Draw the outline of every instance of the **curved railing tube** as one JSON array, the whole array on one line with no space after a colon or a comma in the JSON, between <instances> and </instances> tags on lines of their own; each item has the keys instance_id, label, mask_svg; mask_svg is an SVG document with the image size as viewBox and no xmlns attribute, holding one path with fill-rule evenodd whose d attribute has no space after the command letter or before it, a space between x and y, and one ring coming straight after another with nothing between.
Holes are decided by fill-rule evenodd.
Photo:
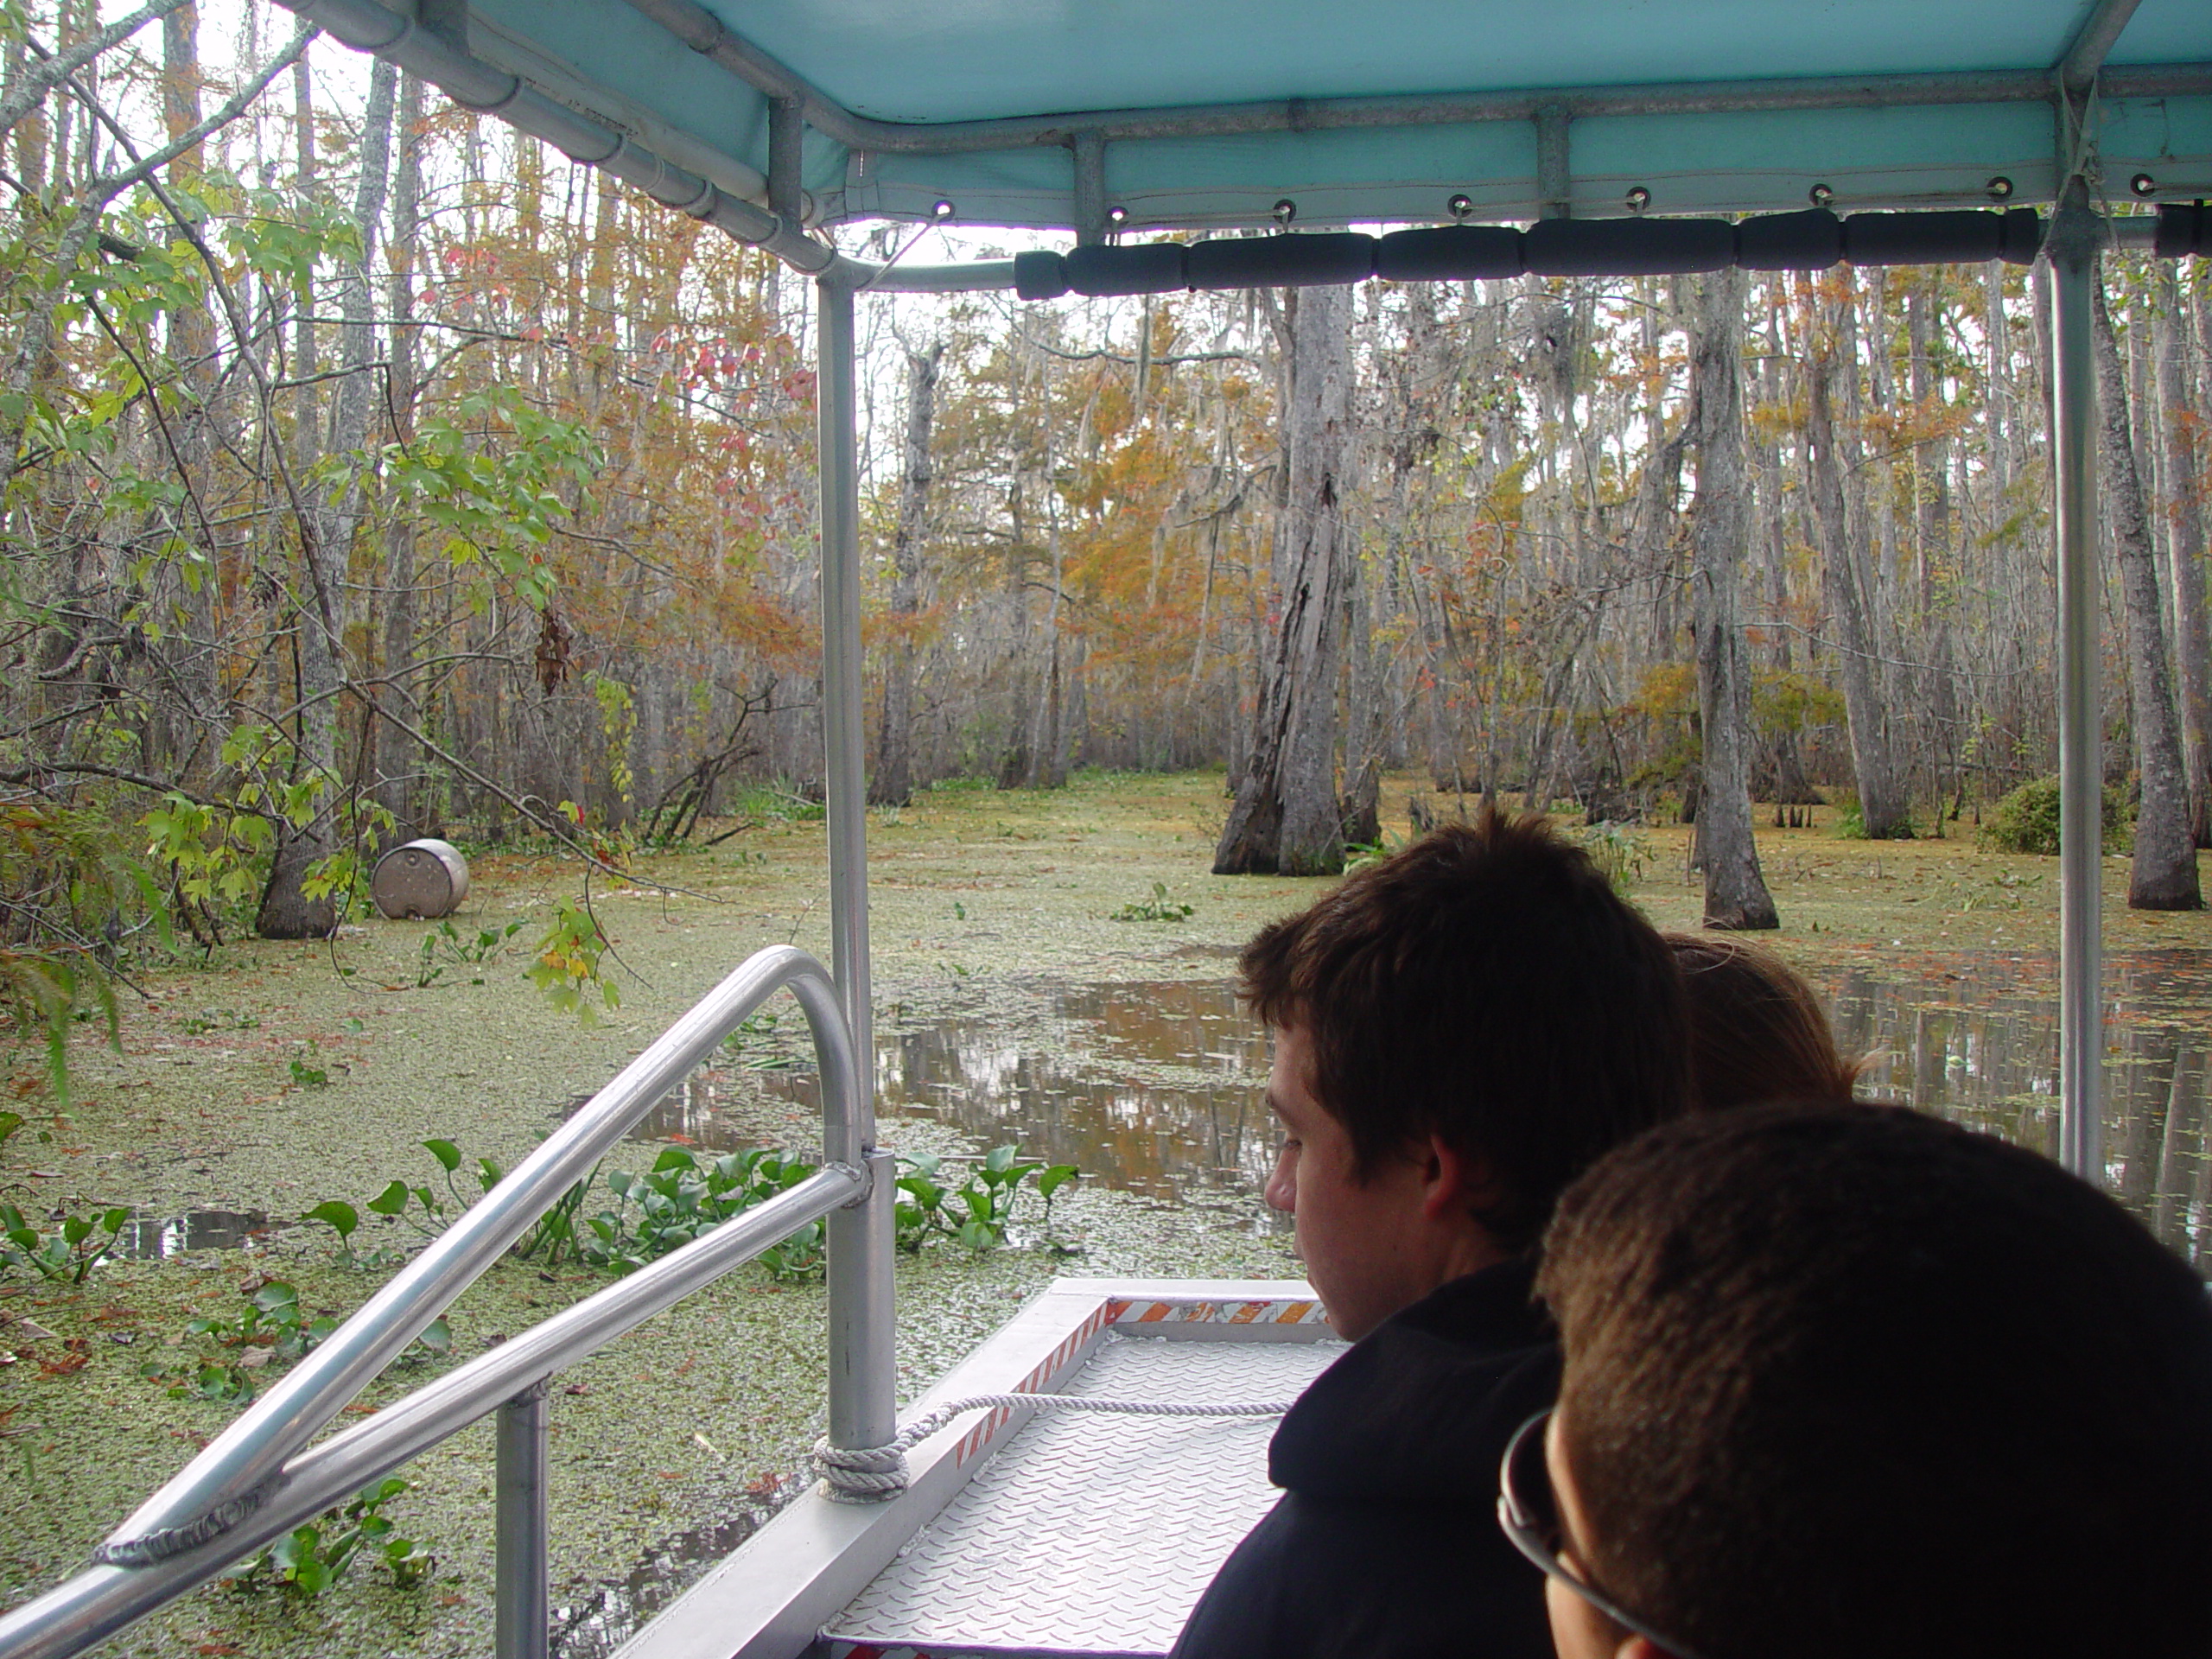
<instances>
[{"instance_id":1,"label":"curved railing tube","mask_svg":"<svg viewBox=\"0 0 2212 1659\"><path fill-rule=\"evenodd\" d=\"M775 989L790 988L808 1017L823 1081L825 1160L856 1169L863 1167L874 1138L874 1113L859 1073L835 984L816 959L792 946L778 946L757 953L680 1019L176 1476L138 1509L99 1549L98 1560L133 1566L231 1529L261 1502L281 1468L655 1107Z\"/></svg>"},{"instance_id":2,"label":"curved railing tube","mask_svg":"<svg viewBox=\"0 0 2212 1659\"><path fill-rule=\"evenodd\" d=\"M741 1213L702 1237L423 1386L385 1408L296 1457L284 1468L282 1491L227 1532L143 1567L96 1566L0 1619L0 1656L7 1659L67 1659L231 1568L237 1562L601 1346L772 1245L795 1228L853 1202L867 1183L861 1169L833 1163L794 1188Z\"/></svg>"}]
</instances>

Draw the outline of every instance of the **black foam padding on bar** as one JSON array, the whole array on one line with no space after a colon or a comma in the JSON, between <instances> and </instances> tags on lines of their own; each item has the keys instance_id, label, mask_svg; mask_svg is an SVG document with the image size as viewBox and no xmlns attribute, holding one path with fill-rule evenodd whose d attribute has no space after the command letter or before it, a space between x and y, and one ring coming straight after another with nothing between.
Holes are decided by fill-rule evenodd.
<instances>
[{"instance_id":1,"label":"black foam padding on bar","mask_svg":"<svg viewBox=\"0 0 2212 1659\"><path fill-rule=\"evenodd\" d=\"M1745 270L1773 271L1825 270L1840 262L1844 255L1842 219L1827 209L1811 209L1788 213L1753 216L1737 224L1737 264Z\"/></svg>"},{"instance_id":2,"label":"black foam padding on bar","mask_svg":"<svg viewBox=\"0 0 2212 1659\"><path fill-rule=\"evenodd\" d=\"M1015 292L1024 301L1044 301L1059 298L1070 290L1064 261L1060 254L1048 251L1018 252L1014 258Z\"/></svg>"},{"instance_id":3,"label":"black foam padding on bar","mask_svg":"<svg viewBox=\"0 0 2212 1659\"><path fill-rule=\"evenodd\" d=\"M1339 232L1222 238L1190 245L1186 262L1189 286L1195 289L1236 289L1274 286L1333 285L1359 283L1374 275L1376 240L1363 233Z\"/></svg>"},{"instance_id":4,"label":"black foam padding on bar","mask_svg":"<svg viewBox=\"0 0 2212 1659\"><path fill-rule=\"evenodd\" d=\"M1078 247L1061 256L1068 286L1075 293L1093 297L1122 296L1184 289L1190 286L1185 267L1185 246L1174 242L1157 242L1122 246L1102 245Z\"/></svg>"},{"instance_id":5,"label":"black foam padding on bar","mask_svg":"<svg viewBox=\"0 0 2212 1659\"><path fill-rule=\"evenodd\" d=\"M2187 255L2212 256L2212 208L2203 202L2190 204L2159 204L2153 249L2159 257L2177 258Z\"/></svg>"},{"instance_id":6,"label":"black foam padding on bar","mask_svg":"<svg viewBox=\"0 0 2212 1659\"><path fill-rule=\"evenodd\" d=\"M2001 215L1984 211L1968 210L1950 212L1853 213L1844 223L1845 259L1858 266L1889 266L1986 262L2002 256L2004 229Z\"/></svg>"},{"instance_id":7,"label":"black foam padding on bar","mask_svg":"<svg viewBox=\"0 0 2212 1659\"><path fill-rule=\"evenodd\" d=\"M1548 219L1534 224L1523 235L1523 258L1529 273L1548 276L1643 276L1717 270L1732 265L1736 252L1732 226L1719 219Z\"/></svg>"},{"instance_id":8,"label":"black foam padding on bar","mask_svg":"<svg viewBox=\"0 0 2212 1659\"><path fill-rule=\"evenodd\" d=\"M1401 282L1492 280L1519 276L1525 270L1522 233L1510 226L1454 226L1393 232L1382 237L1376 246L1375 271L1378 276Z\"/></svg>"},{"instance_id":9,"label":"black foam padding on bar","mask_svg":"<svg viewBox=\"0 0 2212 1659\"><path fill-rule=\"evenodd\" d=\"M2001 222L1999 257L2006 263L2021 266L2031 265L2041 248L2044 222L2034 208L2013 208L2005 210L1999 215Z\"/></svg>"}]
</instances>

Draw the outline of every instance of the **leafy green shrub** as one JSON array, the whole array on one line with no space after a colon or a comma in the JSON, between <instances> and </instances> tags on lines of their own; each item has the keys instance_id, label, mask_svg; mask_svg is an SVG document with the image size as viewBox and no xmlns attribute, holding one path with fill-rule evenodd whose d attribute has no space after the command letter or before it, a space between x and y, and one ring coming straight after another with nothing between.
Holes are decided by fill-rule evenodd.
<instances>
[{"instance_id":1,"label":"leafy green shrub","mask_svg":"<svg viewBox=\"0 0 2212 1659\"><path fill-rule=\"evenodd\" d=\"M2060 849L2061 794L2059 779L2053 775L2025 782L2003 797L1986 817L1977 836L1980 845L1993 851L2056 856ZM2117 792L2107 787L2102 793L2101 837L2103 851L2115 851L2126 843L2125 807Z\"/></svg>"},{"instance_id":2,"label":"leafy green shrub","mask_svg":"<svg viewBox=\"0 0 2212 1659\"><path fill-rule=\"evenodd\" d=\"M97 1014L112 1046L119 1039L112 976L126 912L147 914L168 941L168 915L150 873L121 850L106 816L97 810L19 798L0 800L0 892L8 900L0 913L0 1014L19 1039L43 1037L50 1084L63 1108L68 1105L67 1046L74 1023L89 1014Z\"/></svg>"}]
</instances>

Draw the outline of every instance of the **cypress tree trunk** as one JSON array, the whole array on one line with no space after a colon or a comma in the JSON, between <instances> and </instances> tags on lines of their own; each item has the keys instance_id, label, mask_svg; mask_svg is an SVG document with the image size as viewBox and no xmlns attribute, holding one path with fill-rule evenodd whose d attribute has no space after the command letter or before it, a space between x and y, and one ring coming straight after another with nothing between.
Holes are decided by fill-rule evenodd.
<instances>
[{"instance_id":1,"label":"cypress tree trunk","mask_svg":"<svg viewBox=\"0 0 2212 1659\"><path fill-rule=\"evenodd\" d=\"M2132 723L2141 793L2127 903L2135 909L2191 910L2202 908L2180 731L2162 626L2157 569L2133 439L2125 375L2101 278L2094 287L2094 334L2100 409L2100 467L2120 575L2133 716Z\"/></svg>"},{"instance_id":2,"label":"cypress tree trunk","mask_svg":"<svg viewBox=\"0 0 2212 1659\"><path fill-rule=\"evenodd\" d=\"M300 708L296 718L297 773L321 785L306 822L283 826L257 916L257 932L267 938L323 938L334 929L339 916L334 896L308 897L303 887L311 868L336 847L335 807L342 782L338 762L340 691L346 679L344 581L362 499L358 475L336 483L321 505L308 506L301 524L302 591L297 597ZM354 213L361 238L362 260L345 277L342 358L348 372L340 384L332 434L332 452L341 456L359 448L366 436L371 407L369 366L376 349L370 315L368 274L386 190L397 70L380 59L372 67Z\"/></svg>"},{"instance_id":3,"label":"cypress tree trunk","mask_svg":"<svg viewBox=\"0 0 2212 1659\"><path fill-rule=\"evenodd\" d=\"M1812 461L1812 490L1827 602L1838 635L1849 736L1863 824L1869 839L1887 839L1910 835L1892 760L1875 664L1866 594L1842 485L1844 471L1832 404L1839 361L1836 340L1824 333L1810 365L1807 441Z\"/></svg>"},{"instance_id":4,"label":"cypress tree trunk","mask_svg":"<svg viewBox=\"0 0 2212 1659\"><path fill-rule=\"evenodd\" d=\"M294 296L296 310L290 372L294 382L295 467L302 475L311 470L320 452L319 358L312 283L303 277ZM303 200L315 194L318 169L313 79L308 53L303 51L292 67L296 149L295 189Z\"/></svg>"},{"instance_id":5,"label":"cypress tree trunk","mask_svg":"<svg viewBox=\"0 0 2212 1659\"><path fill-rule=\"evenodd\" d=\"M2173 629L2180 690L2181 732L2192 838L2198 848L2212 845L2212 637L2209 637L2203 573L2204 529L2201 496L2204 456L2197 426L2181 291L2169 261L2155 261L2158 429L2164 434Z\"/></svg>"},{"instance_id":6,"label":"cypress tree trunk","mask_svg":"<svg viewBox=\"0 0 2212 1659\"><path fill-rule=\"evenodd\" d=\"M413 268L419 251L424 83L409 73L401 77L397 116L399 145L394 177L391 241L390 385L395 441L408 442L414 437L419 372L414 311ZM396 514L387 535L383 659L385 679L378 696L398 717L420 730L422 714L413 692L414 641L418 615L415 532L410 518ZM414 737L387 724L377 732L376 796L391 816L399 838L414 836L422 822L420 793L413 783L421 756Z\"/></svg>"},{"instance_id":7,"label":"cypress tree trunk","mask_svg":"<svg viewBox=\"0 0 2212 1659\"><path fill-rule=\"evenodd\" d=\"M1339 517L1348 449L1350 289L1319 286L1294 293L1290 307L1290 359L1286 410L1287 489L1274 543L1277 623L1265 657L1251 749L1216 853L1214 874L1330 874L1342 869L1344 846L1335 763L1340 723L1338 686L1342 611L1342 561L1354 556L1345 543Z\"/></svg>"},{"instance_id":8,"label":"cypress tree trunk","mask_svg":"<svg viewBox=\"0 0 2212 1659\"><path fill-rule=\"evenodd\" d=\"M1749 531L1741 366L1745 292L1742 275L1731 271L1697 277L1691 333L1691 384L1698 487L1693 507L1694 588L1703 749L1703 781L1695 833L1705 874L1704 925L1732 930L1775 929L1779 922L1759 868L1751 817L1749 673L1740 611L1740 575Z\"/></svg>"},{"instance_id":9,"label":"cypress tree trunk","mask_svg":"<svg viewBox=\"0 0 2212 1659\"><path fill-rule=\"evenodd\" d=\"M217 385L213 319L204 305L187 302L169 314L171 353L187 402L175 423L175 461L187 487L188 500L179 529L201 560L197 570L181 581L180 601L187 635L177 655L177 680L185 695L185 721L205 731L219 723L216 598L219 587L219 552L204 513L213 444L213 407ZM188 4L162 18L164 129L172 143L191 130L202 119L196 5ZM165 761L190 752L200 733L171 729L154 747ZM180 156L168 170L173 181L192 188L201 174L200 155L196 150ZM150 723L163 728L176 711L157 702Z\"/></svg>"},{"instance_id":10,"label":"cypress tree trunk","mask_svg":"<svg viewBox=\"0 0 2212 1659\"><path fill-rule=\"evenodd\" d=\"M911 801L912 786L912 734L915 650L913 630L919 610L921 550L927 533L928 498L932 480L931 434L943 344L938 341L922 353L908 352L908 400L904 471L893 546L893 580L890 607L891 620L876 767L868 791L871 804L903 806Z\"/></svg>"}]
</instances>

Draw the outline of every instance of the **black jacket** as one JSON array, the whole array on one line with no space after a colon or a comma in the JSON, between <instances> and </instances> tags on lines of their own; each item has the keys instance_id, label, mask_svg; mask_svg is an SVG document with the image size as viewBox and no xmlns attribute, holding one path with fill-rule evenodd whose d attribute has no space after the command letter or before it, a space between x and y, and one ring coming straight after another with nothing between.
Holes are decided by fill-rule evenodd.
<instances>
[{"instance_id":1,"label":"black jacket","mask_svg":"<svg viewBox=\"0 0 2212 1659\"><path fill-rule=\"evenodd\" d=\"M1194 1610L1173 1650L1174 1659L1551 1659L1541 1577L1504 1539L1495 1516L1499 1467L1507 1440L1522 1421L1555 1400L1560 1360L1550 1322L1531 1301L1534 1262L1519 1258L1450 1282L1376 1328L1316 1379L1285 1417L1270 1445L1269 1477L1286 1494L1230 1555Z\"/></svg>"}]
</instances>

